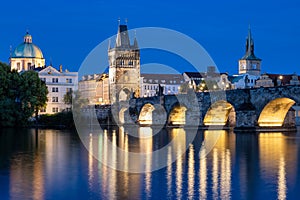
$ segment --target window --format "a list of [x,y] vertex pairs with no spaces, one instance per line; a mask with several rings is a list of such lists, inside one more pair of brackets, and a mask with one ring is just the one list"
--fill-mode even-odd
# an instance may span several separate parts
[[52,97],[52,102],[58,102],[58,97]]
[[72,83],[72,79],[68,79],[67,77],[66,82],[67,83]]
[[46,82],[46,78],[41,78],[41,81]]
[[66,88],[66,91],[67,93],[72,92],[72,88]]
[[46,112],[46,109],[45,108],[41,108],[40,111],[41,112]]
[[57,87],[53,87],[52,90],[52,92],[58,92],[58,88]]
[[58,83],[58,78],[52,78],[52,82],[54,83]]
[[17,66],[17,70],[20,70],[20,63],[18,61]]
[[52,112],[57,113],[58,111],[58,107],[53,107],[52,110]]

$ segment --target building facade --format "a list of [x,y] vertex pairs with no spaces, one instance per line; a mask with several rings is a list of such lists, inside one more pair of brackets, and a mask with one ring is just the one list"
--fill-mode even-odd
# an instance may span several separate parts
[[166,95],[177,94],[179,93],[179,87],[184,83],[184,79],[182,75],[180,74],[141,74],[141,97],[149,97],[158,95],[159,90],[159,86],[163,89],[162,94]]
[[25,36],[24,37],[24,42],[17,46],[12,53],[10,57],[10,62],[11,70],[16,70],[19,72],[28,70],[32,70],[39,67],[44,67],[45,65],[45,60],[43,56],[43,54],[40,48],[34,44],[32,42],[32,36],[27,32]]
[[48,100],[46,108],[39,111],[39,114],[52,114],[63,111],[67,111],[71,109],[71,105],[66,104],[64,101],[64,95],[68,92],[75,91],[79,88],[77,88],[78,82],[78,72],[70,72],[67,70],[62,71],[62,67],[61,65],[59,70],[58,70],[51,66],[48,66],[48,67],[41,69],[38,73],[41,80],[45,82],[48,89]]
[[225,90],[232,89],[232,85],[228,78],[228,74],[226,73],[220,73],[216,72],[216,70],[215,66],[208,66],[206,72],[184,72],[183,75],[185,82],[188,82],[191,87],[195,90],[197,91],[214,90],[219,90],[217,89]]
[[133,45],[131,45],[127,29],[127,25],[119,25],[118,30],[116,41],[114,48],[109,47],[108,53],[109,61],[109,75],[110,97],[111,104],[119,101],[128,100],[131,94],[134,94],[134,96],[139,97],[140,95],[140,51],[135,37]]
[[88,104],[91,105],[99,105],[110,104],[110,100],[109,81],[108,74],[103,73],[105,74],[100,74],[86,75],[82,77],[78,84],[78,89],[82,97],[83,97],[89,100]]

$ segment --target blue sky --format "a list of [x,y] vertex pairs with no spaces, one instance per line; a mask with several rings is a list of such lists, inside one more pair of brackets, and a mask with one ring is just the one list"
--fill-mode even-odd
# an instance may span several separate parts
[[[1,27],[0,36],[0,60],[7,62],[9,55],[9,45],[16,47],[22,40],[27,28],[33,37],[33,42],[41,48],[48,64],[51,59],[54,66],[62,65],[71,70],[77,70],[89,52],[102,41],[116,33],[119,17],[123,19],[128,18],[128,28],[151,27],[162,27],[176,30],[189,36],[201,44],[207,51],[213,59],[221,72],[237,73],[237,60],[243,56],[248,28],[250,23],[255,44],[255,50],[256,56],[262,59],[262,72],[283,73],[291,73],[296,72],[300,75],[300,63],[299,58],[300,48],[300,2],[295,0],[291,1],[260,1],[256,0],[240,1],[207,1],[193,0],[189,1],[169,0],[160,1],[154,0],[150,1],[132,0],[128,1],[110,0],[106,1],[94,0],[83,1],[45,0],[23,1],[16,0],[1,2],[0,23]],[[164,55],[163,63],[183,71],[188,68],[188,63],[168,55]],[[155,61],[149,52],[142,52],[141,62],[144,64]]]

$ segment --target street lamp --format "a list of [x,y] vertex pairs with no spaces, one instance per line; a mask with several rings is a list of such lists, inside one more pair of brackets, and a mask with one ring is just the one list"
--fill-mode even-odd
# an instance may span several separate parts
[[282,81],[283,77],[282,75],[279,76],[280,84],[281,85],[282,85]]

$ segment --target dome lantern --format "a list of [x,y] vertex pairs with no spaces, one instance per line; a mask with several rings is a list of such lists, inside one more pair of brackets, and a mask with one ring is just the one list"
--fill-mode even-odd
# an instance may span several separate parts
[[24,43],[28,43],[28,44],[32,43],[32,36],[27,32],[25,36],[24,37]]

